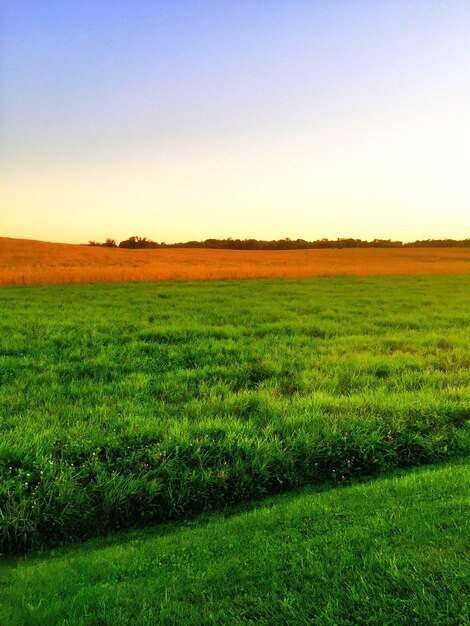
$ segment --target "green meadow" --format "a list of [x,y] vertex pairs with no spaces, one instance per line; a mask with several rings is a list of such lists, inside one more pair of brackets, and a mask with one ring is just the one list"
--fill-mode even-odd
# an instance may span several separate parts
[[[0,297],[0,551],[14,553],[88,539],[119,530],[189,519],[247,501],[309,485],[347,486],[324,498],[361,498],[362,486],[349,486],[368,476],[465,455],[469,451],[468,420],[470,413],[470,275],[287,280],[105,284],[2,288]],[[284,608],[288,615],[290,598],[287,593]]]

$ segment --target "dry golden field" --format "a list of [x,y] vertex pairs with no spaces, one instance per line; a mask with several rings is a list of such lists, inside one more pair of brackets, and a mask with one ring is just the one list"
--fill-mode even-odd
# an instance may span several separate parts
[[0,238],[0,285],[141,281],[229,279],[264,277],[304,277],[346,275],[381,275],[470,273],[470,248],[332,249],[291,250],[287,251],[254,251],[199,249],[163,249],[143,250],[113,249],[6,238]]

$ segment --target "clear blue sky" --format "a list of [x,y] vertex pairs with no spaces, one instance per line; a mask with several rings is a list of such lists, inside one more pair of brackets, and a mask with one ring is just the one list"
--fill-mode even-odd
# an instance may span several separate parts
[[466,1],[273,1],[5,0],[1,3],[0,87],[1,175],[0,235],[77,242],[109,236],[120,239],[137,233],[166,242],[211,237],[312,238],[349,236],[367,238],[470,237],[470,3]]

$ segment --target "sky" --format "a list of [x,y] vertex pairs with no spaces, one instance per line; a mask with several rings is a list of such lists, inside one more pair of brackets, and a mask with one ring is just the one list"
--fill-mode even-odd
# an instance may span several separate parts
[[308,239],[348,237],[404,240],[470,237],[470,5],[469,1],[225,0],[0,0],[0,236],[78,243],[110,237],[120,240],[135,235],[168,242],[215,238]]

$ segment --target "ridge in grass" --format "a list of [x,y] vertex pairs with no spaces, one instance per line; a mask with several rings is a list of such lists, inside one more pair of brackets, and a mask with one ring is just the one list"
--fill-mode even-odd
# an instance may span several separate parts
[[316,492],[309,488],[248,505],[242,513],[239,506],[230,514],[211,513],[192,523],[169,525],[163,529],[119,533],[110,539],[94,540],[83,545],[9,560],[0,565],[0,622],[4,626],[23,624],[69,624],[75,626],[125,624],[145,625],[256,624],[262,626],[280,626],[285,624],[329,626],[337,623],[347,626],[385,625],[424,626],[465,626],[468,622],[468,536],[470,475],[468,460],[455,460],[444,465],[409,470],[353,486]]

